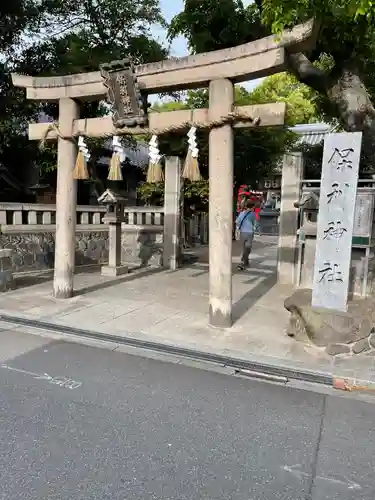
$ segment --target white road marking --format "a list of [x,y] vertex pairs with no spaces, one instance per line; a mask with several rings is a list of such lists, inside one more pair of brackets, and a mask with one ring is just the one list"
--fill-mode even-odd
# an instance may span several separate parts
[[20,373],[27,375],[32,378],[36,380],[44,380],[51,384],[56,385],[63,388],[71,389],[75,389],[80,388],[83,384],[82,382],[74,380],[68,377],[64,376],[58,376],[54,377],[46,373],[40,374],[12,367],[6,364],[2,364],[1,368]]
[[[333,484],[344,486],[351,490],[362,490],[361,486],[353,481],[344,476],[342,480],[335,478],[328,477],[322,476],[316,476],[316,480],[324,481]],[[284,471],[293,474],[296,478],[300,479],[303,477],[311,477],[311,474],[302,471],[300,463],[290,466],[285,465],[281,467]]]

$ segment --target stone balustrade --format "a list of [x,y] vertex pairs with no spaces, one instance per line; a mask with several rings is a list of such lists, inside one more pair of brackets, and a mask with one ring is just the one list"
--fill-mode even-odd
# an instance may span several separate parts
[[[12,268],[15,272],[50,268],[54,267],[56,217],[56,206],[44,204],[1,203],[0,208],[0,248],[12,250]],[[122,226],[122,260],[128,264],[142,265],[151,264],[158,265],[162,262],[164,211],[164,207],[140,207],[136,206],[124,208],[124,222]],[[95,264],[104,264],[108,259],[108,225],[103,223],[103,218],[106,210],[104,206],[78,205],[76,213],[76,265]]]
[[[12,269],[17,272],[23,271],[53,268],[55,248],[56,210],[56,205],[40,204],[1,203],[0,208],[0,248],[12,250]],[[157,265],[162,264],[164,224],[164,207],[140,206],[124,208],[124,222],[122,226],[122,262],[126,264],[144,265],[148,264]],[[95,264],[105,264],[108,259],[108,225],[103,223],[103,217],[105,213],[105,206],[78,205],[77,209],[76,242],[76,265]],[[187,244],[208,244],[208,216],[204,214],[195,216],[186,223],[183,240]]]
[[[0,208],[0,249],[9,249],[12,253],[12,268],[15,272],[54,268],[56,205],[43,204],[1,203]],[[125,207],[125,220],[122,226],[122,262],[127,265],[158,265],[162,264],[164,225],[164,207],[141,206]],[[103,223],[103,217],[105,213],[105,206],[78,205],[77,209],[76,242],[76,265],[95,264],[105,264],[108,259],[108,225]],[[184,246],[208,245],[208,214],[197,214],[183,222],[182,238]],[[261,217],[261,229],[263,233],[269,234],[277,233],[276,217],[272,214],[268,217]]]
[[[51,204],[31,204],[9,203],[0,203],[0,232],[12,232],[22,230],[36,230],[43,229],[36,226],[48,226],[55,225],[56,206]],[[151,226],[162,227],[164,224],[164,207],[142,206],[132,206],[130,207],[125,207],[124,214],[125,220],[123,226]],[[208,243],[208,214],[197,214],[188,220],[185,226],[185,239],[188,243],[193,244],[198,242],[204,245]],[[102,219],[105,213],[105,206],[77,205],[77,229],[89,226],[98,226],[103,225]],[[265,234],[278,234],[278,214],[271,212],[261,213],[261,232]]]
[[[55,225],[56,205],[39,204],[4,203],[0,205],[0,226],[26,226],[49,225]],[[163,207],[141,207],[136,206],[125,208],[125,225],[136,226],[163,226],[164,220],[164,211]],[[100,225],[105,212],[105,207],[101,206],[82,205],[77,207],[77,225]]]

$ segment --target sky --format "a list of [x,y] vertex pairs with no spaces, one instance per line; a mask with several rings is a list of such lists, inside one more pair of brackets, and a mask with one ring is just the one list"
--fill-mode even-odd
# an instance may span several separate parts
[[[168,23],[173,17],[177,14],[183,10],[183,0],[160,0],[160,3],[163,14]],[[171,48],[171,55],[176,57],[180,57],[188,55],[189,53],[186,41],[183,37],[179,37],[179,38],[173,41]],[[166,39],[166,34],[162,28],[156,29],[153,30],[155,36],[163,43]],[[257,86],[262,80],[260,79],[243,84],[247,89],[251,90]],[[253,0],[243,0],[245,6],[249,5]]]
[[[160,3],[163,14],[168,23],[173,17],[177,14],[183,10],[183,0],[160,0]],[[186,41],[183,37],[180,37],[174,41],[171,48],[171,55],[179,57],[184,56],[189,54],[187,46]],[[165,33],[160,28],[158,35],[163,41],[165,38]]]

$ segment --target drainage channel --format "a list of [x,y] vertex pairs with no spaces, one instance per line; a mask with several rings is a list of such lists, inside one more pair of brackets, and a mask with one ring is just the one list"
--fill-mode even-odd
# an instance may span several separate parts
[[233,368],[236,374],[249,377],[278,382],[286,383],[290,380],[294,380],[325,385],[332,387],[333,381],[333,377],[328,374],[306,370],[302,370],[266,363],[237,358],[191,349],[133,338],[127,337],[123,337],[70,327],[37,320],[5,315],[0,315],[2,321],[27,327],[46,330],[72,336],[80,337],[92,340],[115,343],[121,345],[187,358],[198,361],[203,361],[217,364],[229,368]]

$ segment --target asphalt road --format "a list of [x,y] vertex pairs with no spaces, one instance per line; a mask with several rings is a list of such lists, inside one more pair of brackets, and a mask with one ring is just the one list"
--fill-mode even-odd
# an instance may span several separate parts
[[72,343],[53,341],[3,330],[0,338],[0,499],[9,500],[205,500],[351,500],[373,500],[375,496],[374,469],[375,455],[374,404],[259,382],[185,366]]

